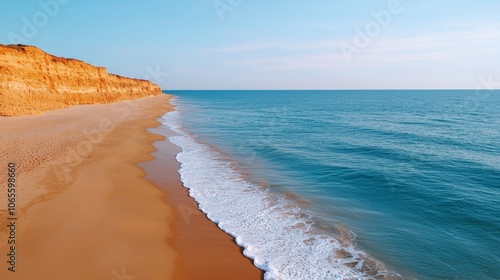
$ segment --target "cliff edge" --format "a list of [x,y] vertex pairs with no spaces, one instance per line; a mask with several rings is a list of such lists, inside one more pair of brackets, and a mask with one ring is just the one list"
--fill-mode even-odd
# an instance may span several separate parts
[[82,61],[53,56],[33,46],[15,45],[0,45],[0,116],[15,116],[39,114],[44,111],[68,107],[74,105],[115,102],[122,100],[139,98],[161,94],[161,87],[146,80],[127,78],[112,74],[108,74],[106,68],[93,66]]

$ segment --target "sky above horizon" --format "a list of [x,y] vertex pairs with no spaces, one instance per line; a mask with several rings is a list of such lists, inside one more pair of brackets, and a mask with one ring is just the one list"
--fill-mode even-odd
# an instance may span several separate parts
[[0,6],[0,44],[22,43],[36,46],[53,55],[80,59],[94,65],[107,67],[109,72],[125,76],[150,79],[167,90],[184,89],[426,89],[463,88],[468,89],[500,87],[500,1],[432,0],[316,0],[310,1],[288,0],[266,1],[260,0],[119,0],[102,1],[86,0],[41,0],[37,1],[4,1]]

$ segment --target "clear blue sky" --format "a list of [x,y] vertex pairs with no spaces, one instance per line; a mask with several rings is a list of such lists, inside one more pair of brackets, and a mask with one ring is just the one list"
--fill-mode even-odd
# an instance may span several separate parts
[[0,5],[0,44],[19,42],[37,46],[54,55],[80,59],[95,65],[107,67],[110,72],[131,77],[148,78],[167,89],[354,89],[377,88],[476,88],[484,78],[500,82],[500,0],[355,0],[274,0],[133,0],[46,0],[26,1],[3,1]]

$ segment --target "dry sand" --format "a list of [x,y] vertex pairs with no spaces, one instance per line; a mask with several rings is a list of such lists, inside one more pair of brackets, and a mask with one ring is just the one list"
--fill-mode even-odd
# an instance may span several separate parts
[[[145,173],[136,163],[154,159],[149,154],[155,150],[151,142],[165,139],[157,134],[148,133],[145,129],[158,126],[156,119],[171,108],[166,95],[103,105],[88,105],[47,112],[43,115],[0,119],[0,242],[0,279],[73,279],[126,279],[130,280],[179,279],[234,279],[237,274],[252,275],[253,279],[260,279],[260,271],[251,265],[250,261],[242,256],[228,235],[219,230],[194,208],[195,204],[183,191],[173,159],[174,151],[169,149],[170,163],[168,169],[168,177],[156,182],[163,191],[144,178]],[[17,165],[16,203],[16,273],[8,271],[7,255],[7,196],[6,187],[8,162],[13,162]],[[185,199],[187,207],[191,207],[191,229],[177,225],[182,217],[172,200]],[[213,270],[225,270],[230,265],[233,275],[212,278]],[[192,259],[186,252],[191,250],[194,255],[209,256],[206,263],[201,257]],[[200,238],[195,243],[191,237]]]

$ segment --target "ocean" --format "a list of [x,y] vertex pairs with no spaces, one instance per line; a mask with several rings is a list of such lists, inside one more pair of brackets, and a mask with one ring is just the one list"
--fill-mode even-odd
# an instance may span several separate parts
[[500,91],[450,90],[360,90],[356,91],[167,91],[174,96],[175,111],[164,115],[162,123],[177,133],[168,139],[183,149],[176,157],[181,165],[179,172],[183,183],[197,201],[201,210],[223,230],[233,236],[256,266],[265,271],[266,279],[500,279]]

